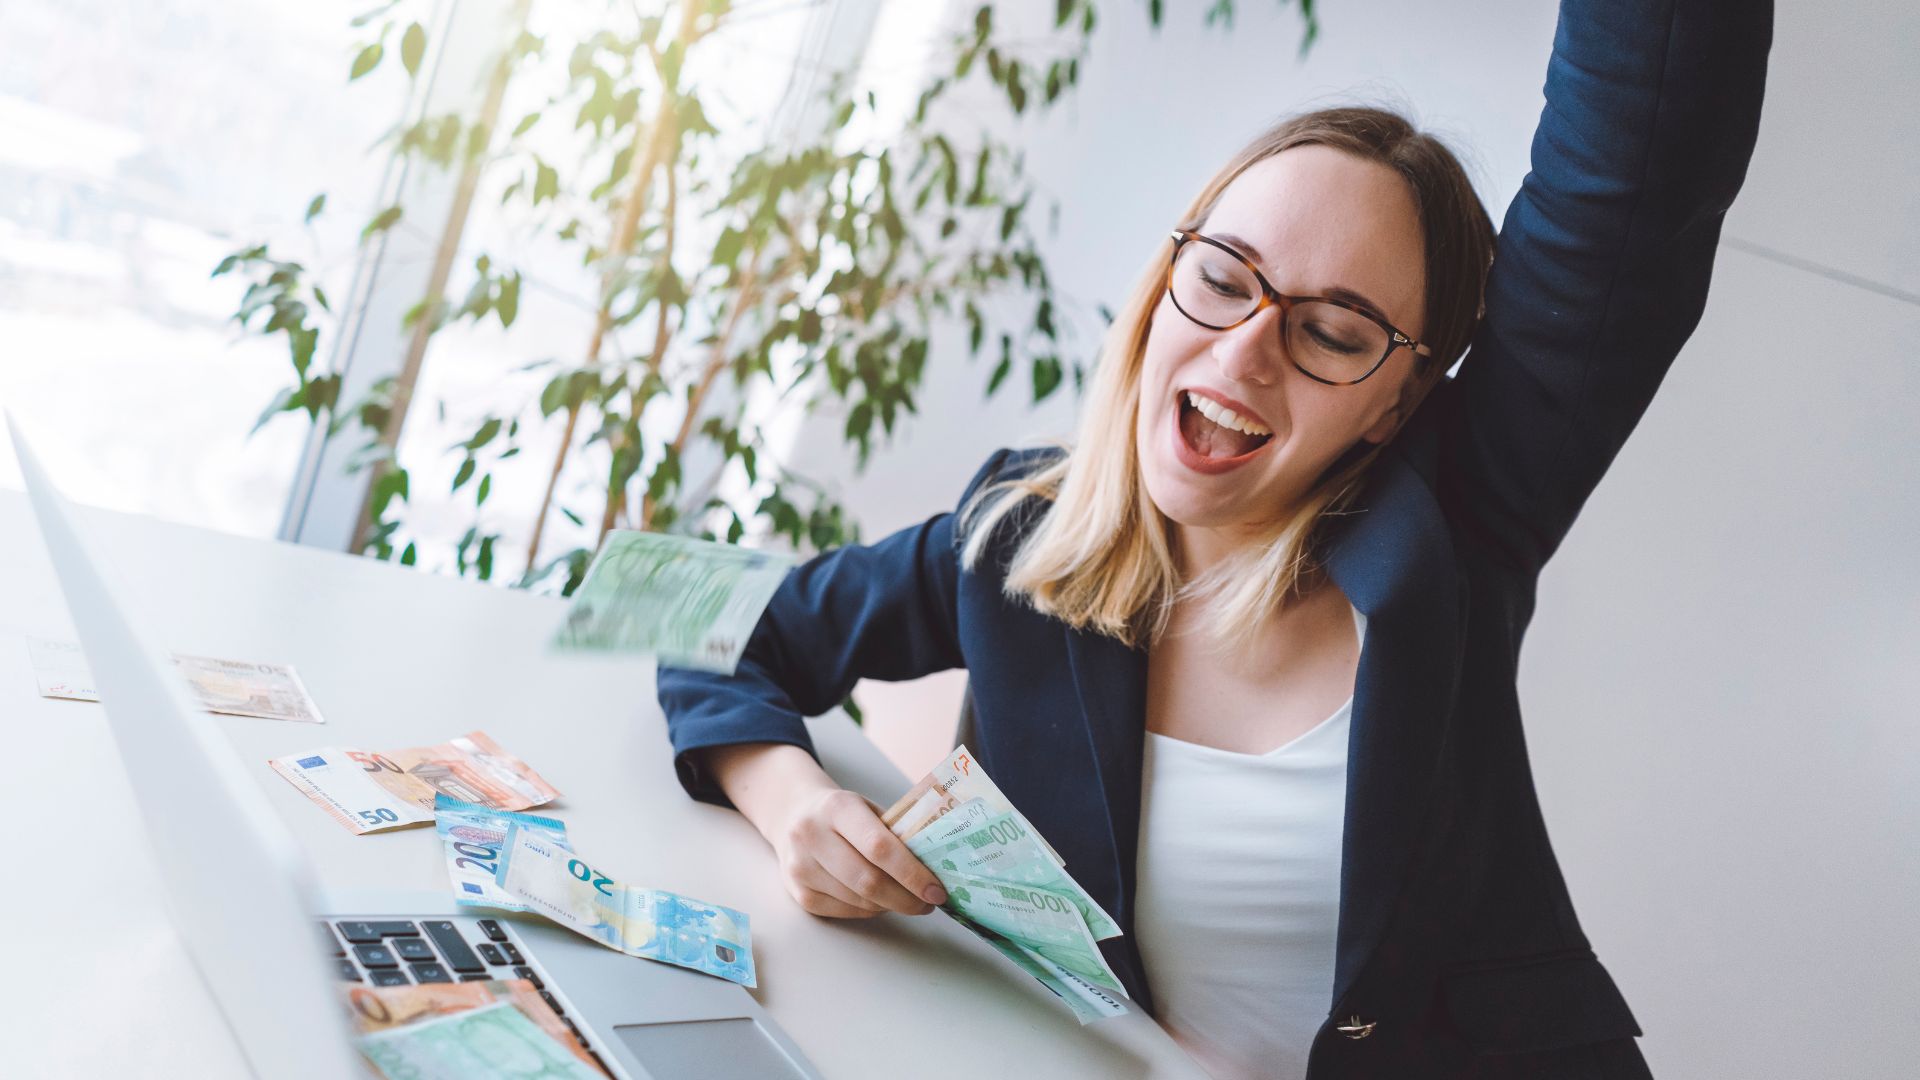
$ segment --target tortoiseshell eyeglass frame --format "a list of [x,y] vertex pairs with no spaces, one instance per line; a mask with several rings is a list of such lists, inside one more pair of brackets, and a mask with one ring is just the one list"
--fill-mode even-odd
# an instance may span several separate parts
[[[1413,339],[1366,307],[1336,298],[1323,296],[1297,296],[1279,293],[1258,269],[1240,252],[1223,242],[1192,230],[1171,230],[1174,246],[1169,263],[1167,294],[1178,311],[1196,324],[1214,330],[1232,329],[1252,319],[1269,306],[1280,306],[1282,326],[1286,326],[1293,305],[1309,301],[1331,304],[1361,315],[1385,330],[1388,336],[1388,345],[1367,373],[1345,382],[1326,379],[1302,367],[1288,350],[1289,362],[1308,377],[1327,385],[1352,385],[1365,380],[1377,371],[1396,349],[1404,347],[1418,356],[1431,360],[1432,352],[1430,347]],[[1199,320],[1182,308],[1172,290],[1172,267],[1177,261],[1182,247],[1192,240],[1207,244],[1225,253],[1245,266],[1259,284],[1262,294],[1252,311],[1240,320],[1225,326],[1217,326]]]

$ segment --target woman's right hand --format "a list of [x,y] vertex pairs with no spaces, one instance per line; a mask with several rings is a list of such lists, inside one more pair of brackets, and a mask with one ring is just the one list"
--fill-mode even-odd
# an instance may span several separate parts
[[811,915],[840,918],[867,918],[889,911],[912,915],[925,915],[948,898],[938,880],[885,825],[873,803],[835,784],[807,751],[793,745],[760,743],[711,748],[704,761],[714,779],[775,849],[786,891]]

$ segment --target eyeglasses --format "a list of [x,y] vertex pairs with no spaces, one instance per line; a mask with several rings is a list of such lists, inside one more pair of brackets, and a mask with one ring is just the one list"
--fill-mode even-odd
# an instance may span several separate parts
[[1431,358],[1432,351],[1360,305],[1329,297],[1290,296],[1277,292],[1262,274],[1237,251],[1222,242],[1190,230],[1176,230],[1167,291],[1177,309],[1195,324],[1214,330],[1226,330],[1241,325],[1272,304],[1282,308],[1282,337],[1293,365],[1309,377],[1329,385],[1351,385],[1372,375],[1396,348],[1404,347],[1420,357]]

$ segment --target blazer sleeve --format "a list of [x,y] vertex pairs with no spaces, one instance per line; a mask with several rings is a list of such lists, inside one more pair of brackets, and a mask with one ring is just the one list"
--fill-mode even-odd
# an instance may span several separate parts
[[1772,0],[1563,0],[1545,83],[1545,105],[1531,145],[1531,168],[1504,219],[1487,285],[1484,314],[1456,382],[1461,405],[1448,419],[1443,453],[1455,501],[1505,556],[1536,571],[1551,556],[1645,410],[1674,358],[1701,318],[1723,218],[1743,182],[1756,139],[1772,28]]
[[[789,571],[754,628],[733,675],[660,667],[657,676],[658,699],[665,713],[679,779],[692,798],[724,806],[732,804],[700,766],[697,751],[714,746],[759,742],[793,744],[815,753],[802,717],[820,715],[842,702],[861,678],[900,681],[963,666],[956,615],[959,565],[953,513],[943,513],[870,545],[849,545],[818,556]],[[977,473],[958,505],[964,507],[975,491],[996,474],[1009,452],[1001,449]]]

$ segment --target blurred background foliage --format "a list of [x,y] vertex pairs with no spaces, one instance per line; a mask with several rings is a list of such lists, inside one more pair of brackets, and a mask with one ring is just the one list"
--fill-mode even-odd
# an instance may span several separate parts
[[[405,314],[406,363],[357,400],[342,401],[343,374],[323,363],[325,339],[342,332],[340,313],[303,263],[254,244],[226,256],[212,272],[244,283],[233,319],[248,333],[284,339],[292,379],[264,408],[257,427],[291,415],[356,445],[348,467],[368,480],[355,550],[412,566],[423,554],[404,531],[405,509],[419,497],[396,453],[430,339],[453,321],[511,329],[529,281],[527,269],[463,243],[476,192],[499,190],[499,213],[570,252],[599,288],[585,300],[575,349],[526,359],[542,375],[536,414],[562,426],[520,567],[495,565],[496,533],[479,512],[495,493],[496,466],[530,447],[519,409],[486,416],[447,452],[460,456],[449,497],[470,501],[473,521],[451,555],[458,574],[571,593],[609,529],[673,530],[733,542],[749,535],[813,552],[857,539],[859,529],[829,493],[776,461],[767,434],[777,418],[831,399],[844,415],[843,440],[861,464],[916,407],[936,318],[964,319],[969,354],[989,357],[985,394],[1016,386],[1036,402],[1082,380],[1091,361],[1063,339],[1060,304],[1037,243],[1035,195],[1020,156],[971,111],[934,108],[955,87],[981,83],[1014,116],[1051,108],[1075,90],[1101,13],[1093,0],[1055,0],[1050,34],[1012,38],[987,2],[945,43],[909,107],[848,90],[844,71],[828,79],[806,122],[790,130],[723,131],[708,107],[726,72],[697,62],[728,25],[777,0],[691,0],[673,5],[607,0],[574,40],[530,28],[531,0],[514,0],[485,88],[465,111],[429,112],[395,127],[380,148],[404,164],[457,178],[445,218],[413,223],[404,201],[377,209],[358,232],[363,245],[406,222],[438,234],[428,290]],[[431,0],[393,0],[352,20],[364,36],[345,80],[390,79],[395,93],[416,94],[433,56]],[[557,513],[594,541],[543,554],[545,531]],[[1233,0],[1214,0],[1203,11],[1207,25],[1232,26]],[[1300,0],[1303,52],[1318,30],[1312,0]],[[509,85],[536,107],[504,116]],[[305,204],[307,222],[328,211],[324,192]],[[1141,13],[1158,29],[1164,4],[1149,0]],[[562,484],[570,470],[592,470],[593,484]]]

